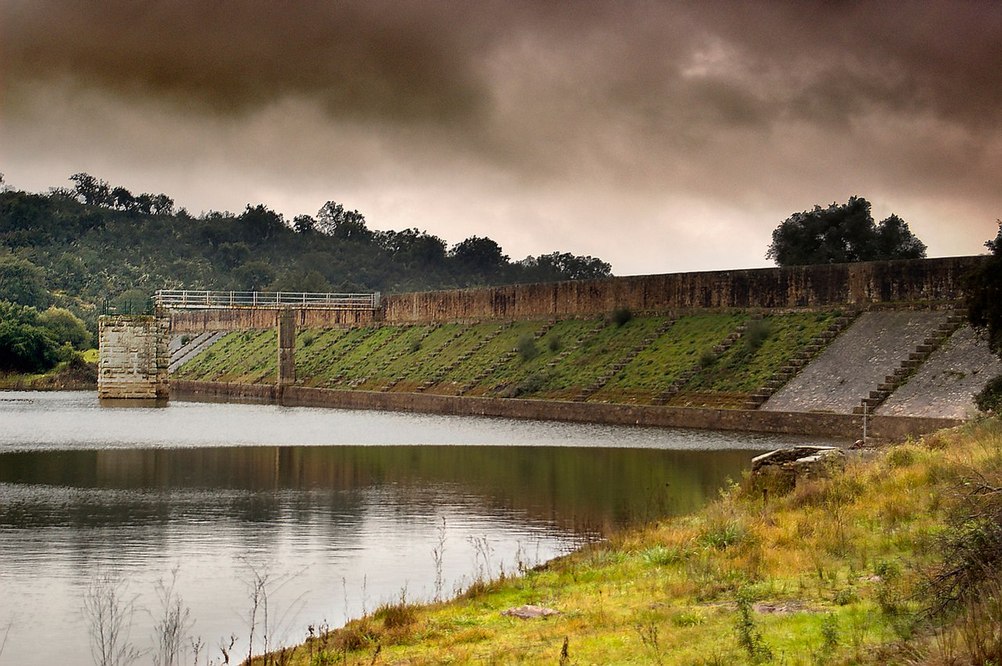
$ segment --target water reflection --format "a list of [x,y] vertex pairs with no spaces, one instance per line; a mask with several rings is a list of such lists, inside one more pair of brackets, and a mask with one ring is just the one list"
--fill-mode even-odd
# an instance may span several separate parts
[[[212,645],[233,633],[246,638],[247,580],[252,571],[267,570],[275,579],[290,581],[273,600],[276,608],[288,609],[285,631],[274,633],[275,640],[300,641],[307,625],[324,621],[336,625],[406,591],[411,599],[431,598],[436,574],[431,551],[444,545],[444,593],[463,587],[479,566],[476,540],[490,543],[490,570],[549,559],[609,530],[653,517],[692,511],[713,496],[728,477],[737,478],[756,450],[774,447],[785,439],[729,434],[249,405],[173,403],[166,408],[101,408],[92,394],[0,394],[0,630],[12,623],[2,663],[89,664],[86,620],[80,613],[84,588],[107,571],[124,578],[141,609],[157,609],[156,583],[179,566],[179,590],[196,621],[193,633]],[[132,635],[140,646],[151,645],[152,615],[139,612]]]
[[[440,494],[455,495],[482,511],[515,509],[530,519],[578,531],[604,531],[663,515],[688,512],[699,506],[729,478],[738,478],[751,455],[746,451],[701,452],[625,449],[512,447],[405,446],[347,447],[223,447],[200,449],[25,451],[0,454],[0,483],[103,491],[54,493],[55,507],[33,506],[27,497],[0,505],[0,525],[20,528],[69,523],[80,528],[139,518],[147,522],[166,522],[204,502],[207,491],[225,504],[225,514],[263,523],[277,519],[277,504],[270,499],[283,492],[294,498],[296,512],[322,511],[357,515],[361,510],[357,491],[393,485],[396,493],[415,510],[432,510]],[[66,511],[67,505],[83,504],[84,510]],[[35,491],[33,502],[41,502],[47,494]]]

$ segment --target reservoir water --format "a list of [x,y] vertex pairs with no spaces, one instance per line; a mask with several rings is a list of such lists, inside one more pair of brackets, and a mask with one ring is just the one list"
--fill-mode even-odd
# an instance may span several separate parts
[[255,619],[256,651],[265,632],[272,647],[302,641],[310,624],[337,626],[384,603],[451,596],[478,578],[537,564],[635,522],[696,510],[745,469],[754,453],[799,441],[777,436],[239,404],[172,402],[167,406],[102,406],[92,393],[0,393],[0,664],[89,664],[94,614],[84,607],[93,590],[117,589],[129,615],[129,641],[142,651],[153,647],[155,624],[164,611],[158,588],[172,581],[189,614],[188,634],[203,643],[202,659],[222,660],[219,645],[235,639],[233,664],[248,653],[255,582],[267,595],[269,611],[266,632],[259,611]]

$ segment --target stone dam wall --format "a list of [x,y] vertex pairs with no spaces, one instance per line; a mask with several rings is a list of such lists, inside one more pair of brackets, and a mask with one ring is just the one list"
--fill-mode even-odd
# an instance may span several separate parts
[[293,308],[281,309],[236,308],[232,309],[213,309],[182,311],[171,311],[170,316],[170,329],[172,334],[198,334],[210,332],[223,332],[243,330],[260,330],[277,328],[282,311],[291,313],[296,327],[301,329],[307,328],[344,327],[365,325],[372,322],[379,315],[371,310],[330,310]]
[[914,260],[619,277],[597,280],[531,284],[475,289],[422,292],[384,296],[382,319],[389,323],[456,321],[493,318],[520,319],[539,317],[597,315],[623,307],[635,312],[660,312],[715,308],[769,309],[849,306],[860,308],[880,304],[953,302],[962,298],[964,278],[970,270],[980,264],[984,258],[975,256]]
[[[978,256],[930,259],[617,277],[602,279],[393,294],[384,296],[379,311],[352,311],[293,309],[298,328],[356,326],[378,320],[392,324],[507,319],[595,316],[608,313],[617,308],[628,308],[635,313],[672,312],[702,309],[767,309],[851,307],[855,308],[908,303],[924,304],[951,303],[963,298],[964,277],[986,258]],[[275,328],[279,310],[245,309],[171,312],[171,333],[190,333]]]
[[[296,328],[327,329],[304,334],[302,377],[274,383],[261,351],[225,352],[228,359],[250,354],[243,370],[215,369],[204,375],[184,371],[171,386],[176,395],[196,398],[271,400],[288,404],[663,426],[757,431],[856,439],[863,431],[862,401],[877,400],[867,415],[869,436],[889,440],[957,424],[974,413],[971,397],[999,367],[966,328],[950,341],[963,321],[962,300],[966,276],[984,257],[960,257],[928,260],[661,275],[406,294],[385,297],[380,310],[363,312],[285,310]],[[726,320],[736,341],[759,320],[788,338],[767,357],[775,377],[784,375],[780,384],[754,373],[759,389],[745,388],[735,370],[716,384],[700,383],[701,351],[726,360],[727,345],[714,346],[707,318]],[[276,329],[279,310],[226,310],[175,314],[173,333],[259,329]],[[522,371],[513,345],[523,327],[551,355]],[[611,334],[609,313],[623,306],[638,315],[621,333]],[[931,369],[889,385],[902,367],[922,367],[932,350]],[[673,367],[672,350],[688,350],[691,372]],[[942,353],[929,341],[948,323]],[[564,392],[559,373],[584,377]],[[616,376],[638,378],[637,383],[615,388]],[[783,375],[785,364],[804,356],[794,373]],[[823,337],[821,329],[837,319],[838,331]],[[629,334],[629,326],[648,327],[649,334]],[[592,378],[582,362],[601,366]],[[650,360],[657,359],[657,372],[648,380]],[[892,395],[898,390],[909,399],[898,404]],[[481,373],[482,357],[496,364]],[[766,388],[771,399],[754,402]],[[702,331],[690,341],[685,330]],[[807,331],[800,340],[793,330]]]

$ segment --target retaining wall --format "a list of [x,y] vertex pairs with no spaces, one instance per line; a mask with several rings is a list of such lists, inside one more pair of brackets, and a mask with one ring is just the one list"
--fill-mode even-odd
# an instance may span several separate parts
[[392,323],[468,320],[493,318],[518,319],[567,315],[578,316],[602,314],[623,306],[637,312],[657,312],[707,308],[795,308],[845,305],[859,307],[882,303],[949,302],[962,299],[964,278],[969,271],[985,260],[984,256],[912,260],[620,277],[596,280],[516,285],[489,288],[420,292],[383,296],[383,320]]
[[[172,395],[178,398],[273,402],[289,405],[416,412],[452,415],[471,415],[611,424],[746,431],[830,437],[855,440],[862,436],[863,416],[823,413],[771,412],[744,410],[678,408],[658,406],[583,403],[556,401],[446,396],[411,393],[348,391],[290,386],[259,385],[171,381]],[[896,440],[962,424],[962,420],[950,419],[885,416],[869,416],[868,435],[876,439]]]
[[[622,306],[636,312],[662,312],[712,308],[766,309],[845,306],[860,307],[878,304],[955,302],[963,297],[964,276],[987,257],[977,256],[930,259],[618,277],[603,279],[393,294],[384,296],[379,311],[346,311],[293,308],[297,328],[365,325],[377,319],[393,324],[495,319],[519,319],[602,315]],[[247,309],[182,311],[171,312],[171,332],[175,334],[275,328],[279,310]]]
[[207,310],[175,311],[170,312],[170,329],[173,334],[272,329],[277,326],[281,311],[291,312],[297,328],[323,328],[363,325],[374,321],[376,313],[371,310],[332,310],[301,308],[278,309],[234,308],[233,309]]

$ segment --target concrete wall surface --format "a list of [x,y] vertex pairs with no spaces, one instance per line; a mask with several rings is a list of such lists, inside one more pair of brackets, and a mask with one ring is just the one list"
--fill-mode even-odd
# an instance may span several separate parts
[[[596,316],[624,306],[636,312],[663,312],[705,308],[792,308],[841,306],[862,307],[877,304],[952,302],[962,298],[964,277],[974,267],[983,262],[983,256],[930,259],[618,277],[596,280],[570,281],[384,295],[380,311],[352,311],[292,308],[299,329],[364,325],[380,319],[388,323],[417,323],[493,319],[517,319],[562,316]],[[175,334],[274,328],[277,324],[278,309],[238,308],[171,312],[171,332]]]
[[169,394],[168,374],[169,360],[167,328],[169,324],[165,318],[139,315],[103,316],[99,318],[99,344],[98,397],[104,399],[166,399]]
[[978,413],[972,396],[982,390],[992,378],[1002,374],[1002,363],[988,348],[987,341],[978,337],[972,328],[965,326],[959,330],[921,366],[912,378],[899,388],[878,408],[877,413],[887,415],[932,416],[943,416],[953,418],[970,418]]

